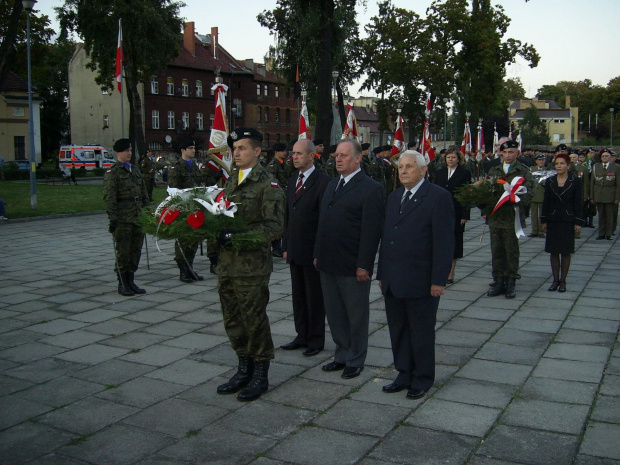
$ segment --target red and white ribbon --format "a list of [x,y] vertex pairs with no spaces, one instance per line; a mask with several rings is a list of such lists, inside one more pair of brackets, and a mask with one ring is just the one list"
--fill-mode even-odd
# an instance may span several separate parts
[[509,183],[507,182],[503,184],[505,191],[500,198],[491,214],[492,215],[503,205],[508,202],[514,204],[515,216],[515,233],[518,238],[525,235],[521,224],[519,208],[517,204],[521,201],[519,196],[527,193],[527,188],[522,184],[526,181],[522,176],[517,176]]

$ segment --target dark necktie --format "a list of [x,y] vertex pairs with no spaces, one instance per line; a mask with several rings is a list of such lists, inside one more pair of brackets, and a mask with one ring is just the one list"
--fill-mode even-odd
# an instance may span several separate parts
[[299,195],[303,186],[303,180],[304,176],[303,173],[300,173],[296,187],[295,193],[296,197]]
[[402,211],[405,206],[410,199],[412,195],[411,191],[407,191],[401,202],[400,209],[399,213],[402,213]]
[[344,178],[341,178],[336,188],[335,193],[336,194],[338,194],[340,190],[341,190],[345,183]]

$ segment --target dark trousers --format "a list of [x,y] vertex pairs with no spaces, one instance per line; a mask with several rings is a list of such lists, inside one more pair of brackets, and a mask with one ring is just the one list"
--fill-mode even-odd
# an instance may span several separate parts
[[614,221],[614,211],[617,212],[617,205],[614,203],[596,203],[597,208],[598,212],[599,222],[599,227],[598,236],[611,236],[613,231]]
[[295,342],[299,344],[306,345],[310,348],[322,350],[324,348],[325,334],[325,310],[321,285],[320,275],[313,265],[308,266],[291,263],[290,267],[292,286],[292,295],[295,327],[297,334]]
[[199,244],[200,243],[194,242],[185,242],[178,239],[175,243],[175,260],[178,265],[181,265],[189,263],[193,263]]
[[369,303],[370,281],[358,282],[354,276],[343,276],[321,271],[320,274],[326,313],[332,336],[336,346],[334,361],[345,364],[350,367],[363,367],[367,355],[369,318]]
[[121,272],[136,272],[138,268],[141,255],[141,251],[144,238],[144,234],[139,226],[132,223],[119,222],[113,235],[115,242],[116,254],[116,258],[118,262],[118,268],[115,263],[115,273],[119,267]]
[[505,277],[516,278],[518,274],[519,262],[520,255],[518,239],[513,229],[490,228],[492,261],[492,274],[494,278],[500,278]]
[[435,332],[436,316],[439,303],[439,297],[428,297],[408,299],[396,298],[388,288],[385,297],[385,305],[395,367],[399,374],[394,382],[398,385],[414,389],[428,390],[433,384],[435,377]]

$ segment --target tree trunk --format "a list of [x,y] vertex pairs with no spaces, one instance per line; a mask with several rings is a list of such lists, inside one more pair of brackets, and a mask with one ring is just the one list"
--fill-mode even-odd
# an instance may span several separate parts
[[[340,117],[341,123],[341,127],[344,129],[346,122],[347,117],[345,104],[342,91],[339,81],[336,86],[337,95],[338,109]],[[345,103],[348,105],[348,102]]]
[[330,144],[333,116],[331,104],[332,70],[332,52],[331,48],[334,12],[334,0],[321,0],[321,18],[319,31],[321,50],[319,54],[317,84],[317,120],[315,136],[322,139],[326,145]]
[[128,99],[130,107],[129,128],[129,139],[134,142],[134,149],[132,159],[133,164],[140,154],[146,153],[146,144],[143,120],[142,115],[142,104],[138,88],[138,83],[135,78],[136,74],[132,66],[125,66],[125,80]]
[[23,9],[21,0],[15,0],[11,13],[8,27],[0,45],[0,82],[4,81],[6,75],[9,71],[15,50],[15,44],[17,35],[20,16]]

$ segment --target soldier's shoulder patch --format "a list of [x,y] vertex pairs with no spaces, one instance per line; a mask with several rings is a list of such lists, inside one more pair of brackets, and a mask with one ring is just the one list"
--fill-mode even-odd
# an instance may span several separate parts
[[271,183],[271,187],[275,188],[279,188],[280,187],[278,183],[279,182],[273,181]]

